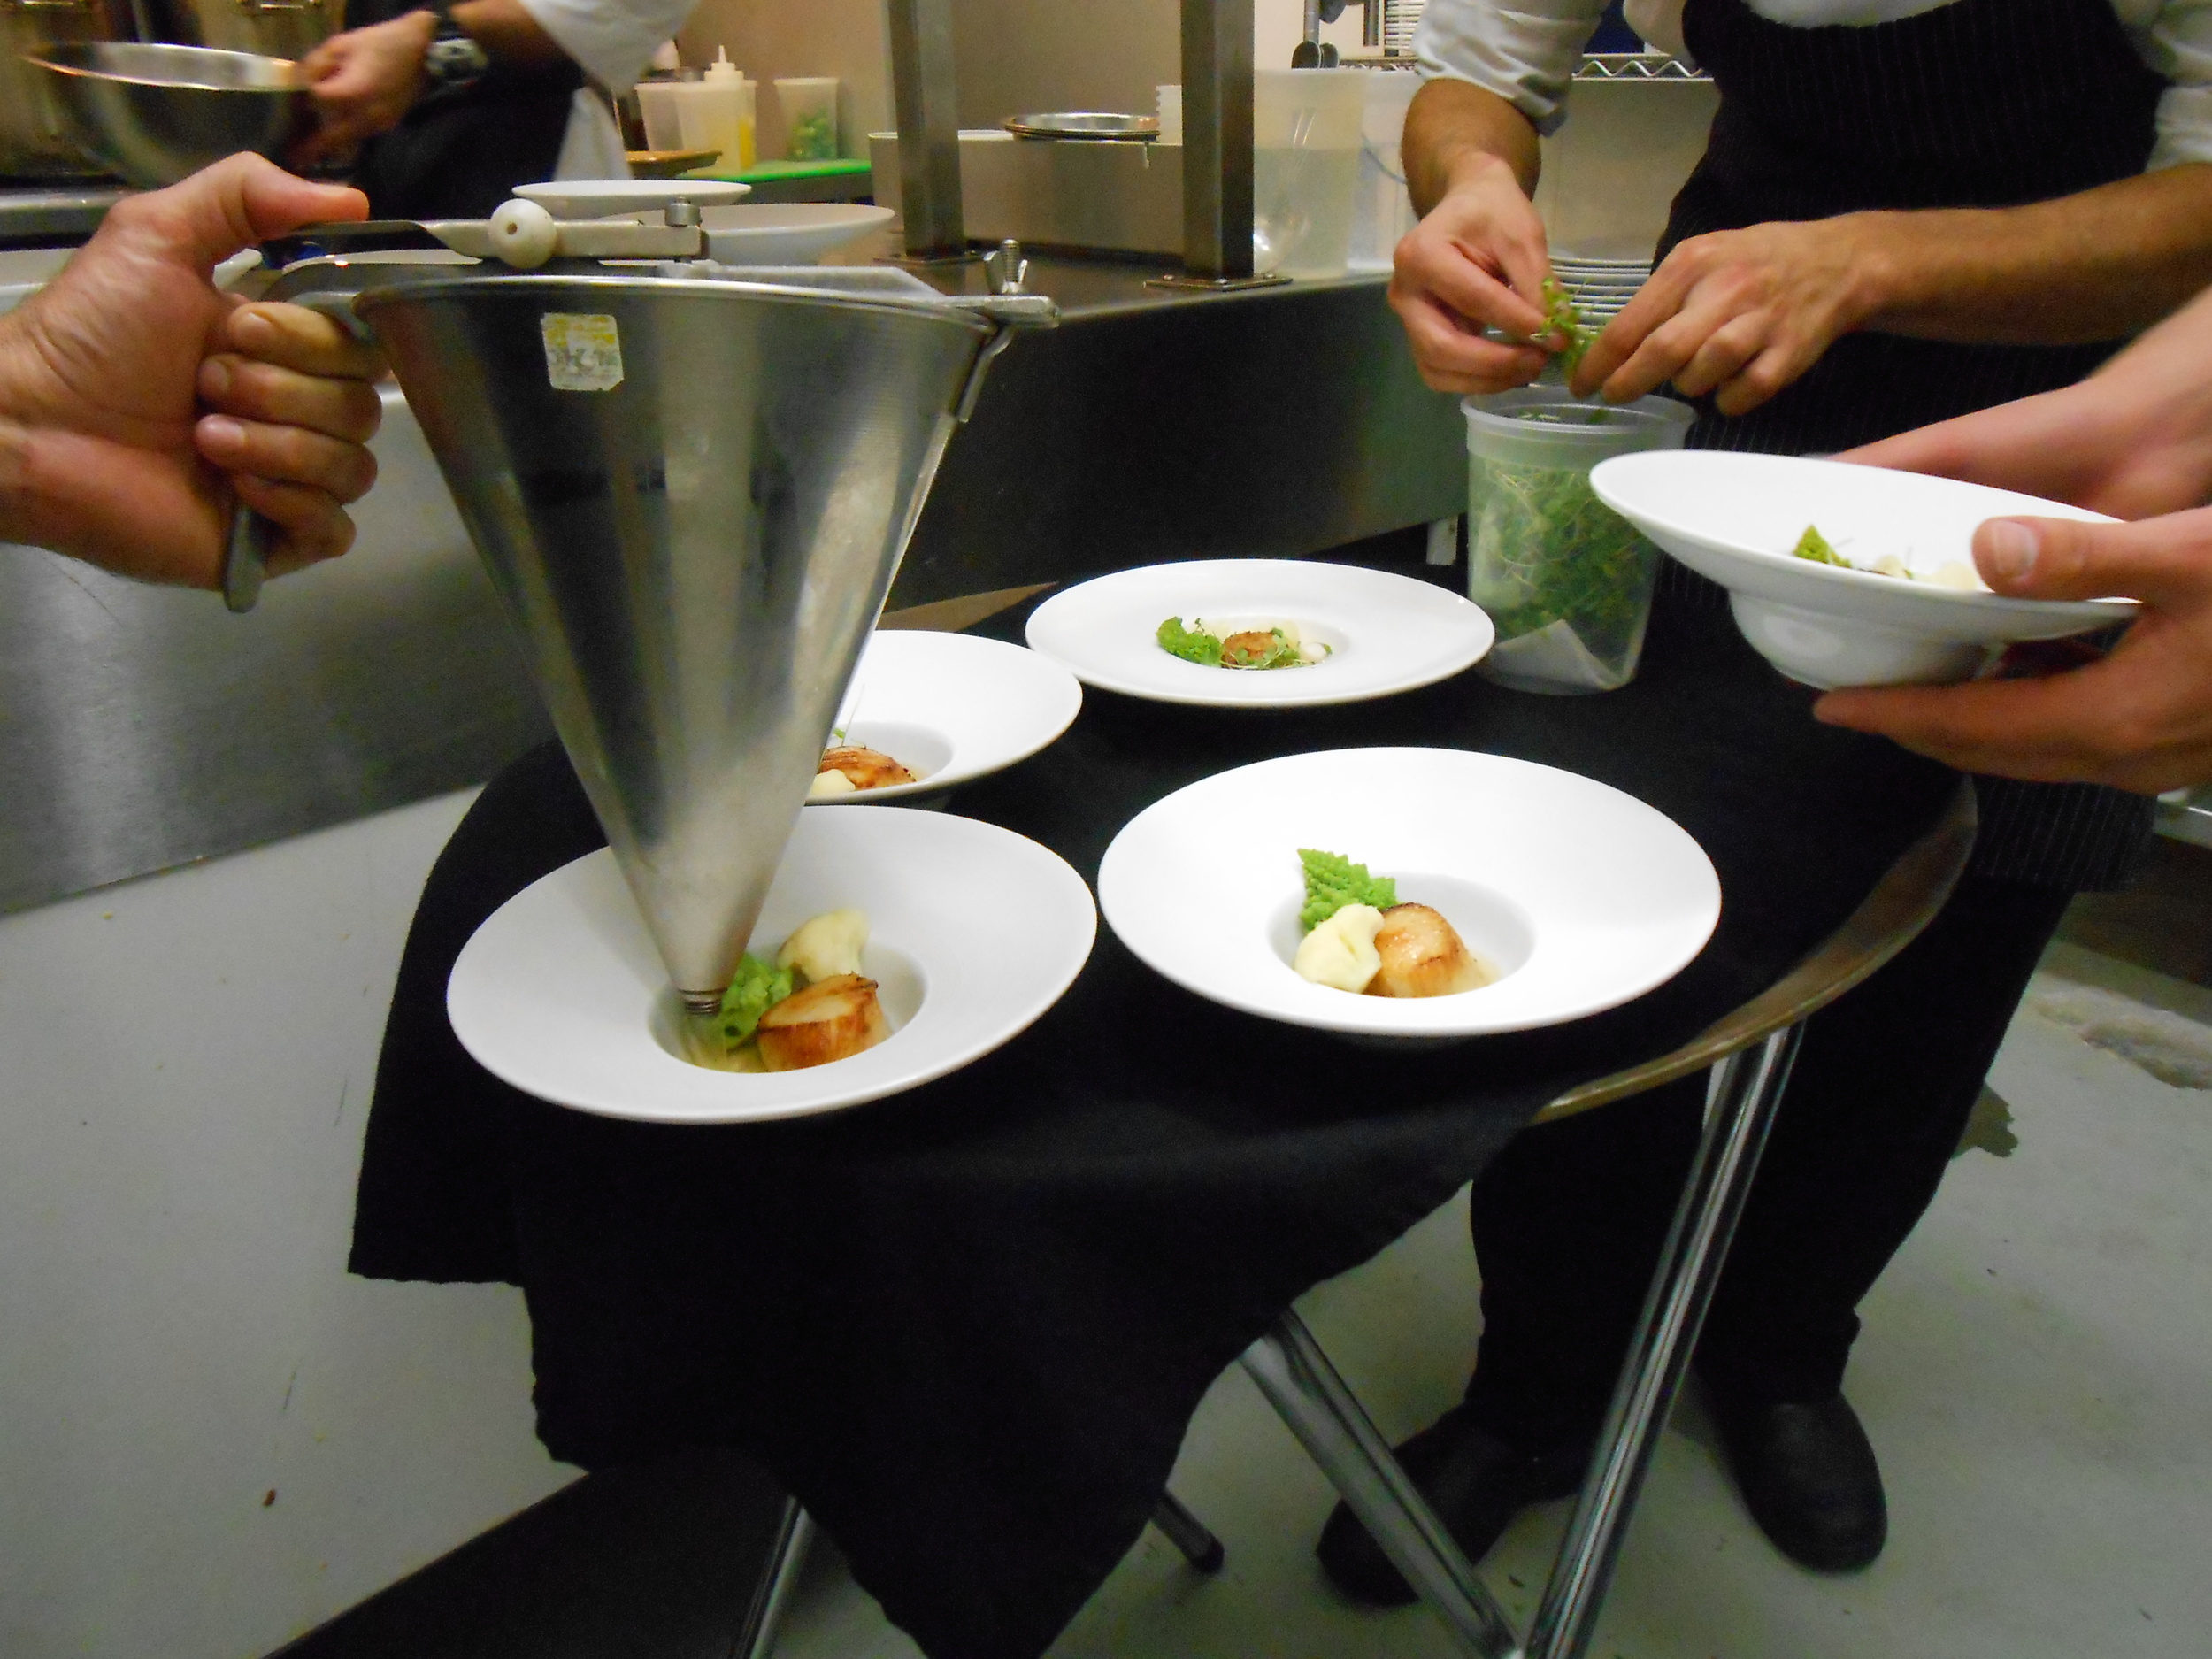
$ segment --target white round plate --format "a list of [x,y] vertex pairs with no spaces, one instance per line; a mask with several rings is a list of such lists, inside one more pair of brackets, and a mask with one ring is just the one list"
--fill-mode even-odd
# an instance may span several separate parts
[[[1480,660],[1495,639],[1489,616],[1463,596],[1428,582],[1356,566],[1293,560],[1225,559],[1155,565],[1090,580],[1050,598],[1033,613],[1025,632],[1030,647],[1069,667],[1087,685],[1152,701],[1202,706],[1284,708],[1349,703],[1394,695],[1452,677]],[[1203,666],[1171,656],[1156,643],[1156,629],[1170,616],[1232,622],[1287,619],[1297,622],[1306,641],[1330,644],[1333,654],[1319,663],[1287,670],[1241,671]]]
[[477,1062],[514,1087],[556,1103],[603,1116],[667,1124],[733,1124],[819,1113],[897,1094],[951,1072],[1000,1047],[1051,1008],[1082,968],[1095,937],[1095,909],[1083,879],[1048,848],[993,825],[950,815],[893,809],[801,814],[754,936],[756,951],[772,952],[801,921],[826,910],[855,905],[868,913],[872,933],[863,970],[878,980],[892,1037],[845,1061],[781,1074],[733,1074],[692,1065],[672,1051],[677,1007],[663,966],[609,850],[594,853],[544,877],[501,906],[464,948],[448,983],[448,1011],[456,1035]]
[[542,206],[557,219],[588,219],[659,209],[678,199],[692,201],[702,207],[738,202],[750,192],[751,186],[735,181],[622,179],[618,180],[580,180],[523,184],[516,187],[516,196]]
[[[1670,979],[1704,948],[1721,911],[1718,877],[1700,846],[1678,825],[1633,797],[1580,775],[1499,756],[1452,749],[1372,749],[1315,752],[1263,762],[1215,775],[1167,796],[1130,821],[1106,851],[1097,887],[1107,924],[1141,960],[1178,985],[1230,1008],[1298,1025],[1387,1038],[1458,1038],[1555,1025],[1621,1004]],[[1347,993],[1306,981],[1292,970],[1304,890],[1299,849],[1334,851],[1396,880],[1399,900],[1432,905],[1502,977],[1479,989],[1442,997],[1400,1000]]]
[[839,741],[878,749],[918,773],[918,781],[825,798],[816,805],[878,804],[941,791],[1004,769],[1047,747],[1065,731],[1081,708],[1081,686],[1065,668],[1019,646],[972,635],[912,630],[885,630],[872,635],[838,718]]
[[1861,565],[1893,553],[1911,569],[1930,574],[1955,560],[1972,566],[1971,539],[1978,526],[1993,517],[2024,516],[2109,523],[2105,515],[2008,491],[1936,477],[1826,460],[1709,450],[1676,450],[1615,457],[1592,470],[1594,493],[1682,564],[1730,589],[1736,622],[1749,642],[1786,675],[1813,687],[1949,682],[1971,679],[2007,641],[2062,637],[2126,622],[2137,609],[2132,600],[2034,601],[1946,588],[1799,559],[1792,550],[1810,524],[1841,554]]

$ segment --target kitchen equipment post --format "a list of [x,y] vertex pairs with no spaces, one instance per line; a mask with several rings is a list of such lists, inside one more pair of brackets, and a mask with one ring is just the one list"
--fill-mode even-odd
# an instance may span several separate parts
[[952,430],[964,416],[1006,320],[1049,322],[1050,303],[1032,297],[960,301],[671,277],[559,274],[418,281],[363,294],[357,309],[379,335],[518,634],[526,660],[686,1009],[715,1010],[751,932],[861,650],[875,621]]
[[900,205],[906,256],[919,262],[969,257],[964,224],[951,0],[887,0],[895,117],[899,135]]
[[1184,272],[1157,280],[1164,286],[1223,289],[1274,283],[1284,278],[1255,274],[1253,251],[1253,0],[1181,0],[1181,31],[1183,142]]

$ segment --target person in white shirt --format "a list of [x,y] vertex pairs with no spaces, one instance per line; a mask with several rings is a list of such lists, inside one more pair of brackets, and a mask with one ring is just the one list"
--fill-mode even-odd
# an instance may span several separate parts
[[[1576,392],[1624,402],[1668,385],[1699,405],[1692,446],[1832,454],[2070,385],[2212,281],[2212,5],[2195,0],[1631,0],[1629,22],[1711,73],[1720,97],[1704,157],[1675,200],[1652,279],[1589,347],[1571,377]],[[1972,863],[1941,915],[1887,966],[1811,1021],[1695,1358],[1729,1464],[1755,1520],[1795,1561],[1831,1571],[1868,1564],[1886,1540],[1886,1504],[1872,1447],[1840,1389],[1863,1296],[1932,1200],[2024,987],[2074,890],[2124,882],[2149,836],[2149,801],[2105,788],[1977,778],[1982,824]],[[1483,1279],[1485,1334],[1464,1403],[1402,1448],[1402,1460],[1471,1555],[1484,1555],[1521,1506],[1574,1488],[1625,1345],[1698,1125],[1702,1083],[1696,1080],[1521,1135],[1476,1185],[1471,1217]],[[1402,150],[1419,225],[1398,246],[1390,296],[1426,382],[1476,395],[1528,382],[1568,343],[1545,334],[1546,234],[1532,204],[1541,134],[1566,117],[1565,88],[1605,0],[1430,0],[1417,38],[1426,81],[1409,109]],[[1339,1508],[1319,1545],[1330,1576],[1355,1598],[1390,1603],[1412,1594],[1348,1510]],[[1932,706],[1830,700],[1828,718],[1931,737]],[[1662,604],[1718,603],[1715,589],[1671,571]],[[2144,654],[2125,646],[2099,684],[2110,685]]]
[[525,181],[629,176],[623,144],[606,94],[626,90],[645,70],[653,53],[687,19],[696,0],[355,0],[348,16],[357,26],[324,42],[301,63],[321,120],[319,129],[293,158],[302,165],[362,150],[357,180],[369,193],[376,216],[418,219],[486,216]]

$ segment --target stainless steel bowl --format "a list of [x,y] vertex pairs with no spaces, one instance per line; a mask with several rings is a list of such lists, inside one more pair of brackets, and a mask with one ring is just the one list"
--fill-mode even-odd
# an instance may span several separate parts
[[296,83],[292,60],[187,46],[77,42],[25,55],[25,61],[42,72],[68,138],[131,185],[150,188],[173,184],[204,165],[242,150],[278,157],[312,119],[308,96]]

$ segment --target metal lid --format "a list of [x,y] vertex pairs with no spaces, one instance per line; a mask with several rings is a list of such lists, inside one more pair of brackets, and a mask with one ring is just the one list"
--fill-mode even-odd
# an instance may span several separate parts
[[1018,137],[1104,142],[1156,142],[1159,137],[1159,125],[1156,117],[1102,111],[1064,111],[1025,114],[1007,119],[1002,126]]

